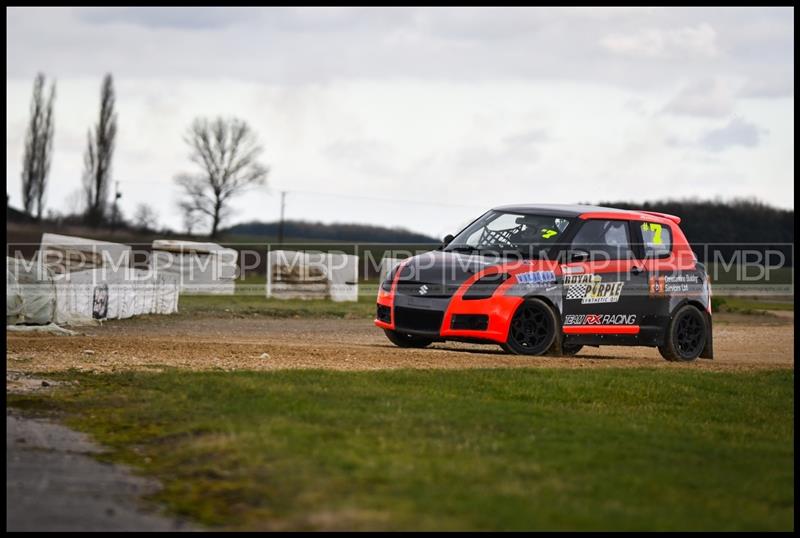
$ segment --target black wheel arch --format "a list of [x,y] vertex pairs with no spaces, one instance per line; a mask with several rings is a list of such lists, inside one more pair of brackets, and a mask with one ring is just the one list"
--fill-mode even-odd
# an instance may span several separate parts
[[523,300],[536,299],[540,300],[546,303],[549,307],[553,309],[559,319],[559,325],[560,323],[561,311],[558,307],[552,300],[549,296],[535,293],[531,293],[523,296]]

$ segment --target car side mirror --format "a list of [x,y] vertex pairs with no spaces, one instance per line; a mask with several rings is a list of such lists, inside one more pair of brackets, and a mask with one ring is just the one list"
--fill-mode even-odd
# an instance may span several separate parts
[[452,234],[449,234],[444,237],[442,242],[442,246],[446,246],[453,241],[454,237]]
[[576,249],[569,252],[568,261],[571,262],[585,262],[589,260],[590,255],[588,251],[580,249]]

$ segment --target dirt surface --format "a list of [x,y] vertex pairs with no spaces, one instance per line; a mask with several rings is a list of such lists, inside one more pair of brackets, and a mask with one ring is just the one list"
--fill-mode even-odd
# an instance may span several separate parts
[[628,367],[689,368],[720,370],[743,370],[794,367],[793,353],[794,339],[793,316],[779,316],[719,314],[714,317],[715,360],[700,359],[692,363],[671,363],[662,359],[656,348],[632,347],[585,347],[576,357],[525,357],[505,354],[498,346],[455,343],[437,343],[423,350],[401,349],[393,346],[369,320],[232,318],[172,316],[154,316],[106,323],[100,327],[82,328],[78,336],[57,336],[45,334],[7,332],[7,370],[42,373],[73,368],[85,371],[108,372],[130,369],[157,370],[166,367],[233,370],[240,369],[268,370],[290,368],[319,368],[343,370],[372,370],[402,368],[451,368],[556,367],[571,368]]
[[61,382],[50,379],[46,379],[39,375],[13,370],[6,368],[6,382],[7,392],[12,393],[28,393],[45,392],[54,387],[65,384],[65,382]]
[[158,490],[158,484],[151,480],[135,476],[125,467],[98,462],[90,456],[102,452],[102,448],[89,440],[85,435],[45,420],[24,417],[14,410],[7,410],[7,531],[157,531],[190,530],[189,525],[180,520],[160,516],[140,503],[140,497]]

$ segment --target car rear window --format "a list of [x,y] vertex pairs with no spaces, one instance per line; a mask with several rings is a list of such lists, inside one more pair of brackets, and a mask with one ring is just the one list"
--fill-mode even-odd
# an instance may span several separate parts
[[671,230],[669,226],[657,223],[643,222],[640,227],[642,234],[645,252],[645,256],[657,258],[665,257],[670,254],[672,245],[671,236]]

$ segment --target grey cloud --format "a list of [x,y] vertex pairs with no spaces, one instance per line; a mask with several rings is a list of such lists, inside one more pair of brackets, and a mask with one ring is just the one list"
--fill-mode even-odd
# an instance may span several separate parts
[[476,146],[464,148],[454,153],[454,165],[468,175],[475,172],[482,173],[489,171],[497,171],[520,166],[526,168],[536,164],[542,158],[542,153],[538,144],[549,140],[549,136],[545,130],[539,129],[503,137],[501,145],[497,148],[485,146]]
[[633,97],[624,102],[624,107],[638,115],[646,115],[647,113],[646,103],[642,98]]
[[382,141],[371,139],[342,139],[329,144],[323,149],[323,153],[332,161],[339,162],[350,170],[364,172],[371,175],[381,177],[398,175],[397,161],[392,158],[392,149],[390,145]]
[[439,38],[469,41],[484,40],[501,40],[529,36],[545,32],[549,17],[553,12],[545,10],[535,10],[523,8],[514,8],[502,10],[465,8],[461,9],[419,11],[412,21],[417,30]]
[[138,8],[79,8],[74,10],[78,19],[94,25],[111,24],[128,24],[151,28],[197,29],[203,30],[208,29],[221,28],[245,21],[250,21],[261,16],[263,11],[251,8],[243,9],[231,9],[204,7],[191,9],[172,7],[142,7]]
[[[767,130],[759,127],[755,124],[739,117],[734,117],[725,126],[709,130],[697,137],[685,136],[671,134],[664,136],[664,143],[669,147],[680,149],[694,149],[701,148],[709,152],[717,153],[736,146],[752,148],[759,146],[763,135],[769,134]],[[694,156],[693,159],[706,159],[707,157]]]
[[[587,81],[613,84],[635,89],[658,89],[680,77],[701,78],[718,72],[744,79],[769,79],[791,71],[793,32],[792,20],[779,10],[725,10],[525,9],[455,9],[367,8],[333,9],[134,8],[116,9],[35,10],[11,8],[7,14],[7,77],[31,77],[37,68],[67,76],[100,74],[111,67],[121,76],[162,77],[232,78],[282,84],[323,83],[343,79],[419,78],[470,82],[499,79],[537,79]],[[643,27],[660,29],[653,40],[668,53],[654,56],[612,54],[600,43],[609,36],[633,36],[632,47],[649,46],[639,38]],[[689,49],[708,52],[686,55],[677,62],[674,51],[683,41]],[[771,31],[746,32],[751,24],[769,27]],[[748,50],[762,51],[754,58]]]
[[505,144],[512,149],[523,149],[535,144],[549,141],[550,137],[548,133],[545,129],[535,129],[532,130],[507,136],[504,140]]
[[237,25],[248,26],[272,32],[323,33],[349,32],[367,29],[375,30],[381,28],[398,27],[415,24],[418,19],[411,10],[399,9],[362,8],[357,10],[320,7],[312,9],[294,8],[252,8],[238,7],[234,8],[204,7],[185,8],[175,7],[140,7],[136,8],[72,8],[78,19],[95,25],[112,24],[127,24],[154,29],[166,28],[202,30],[212,30]]
[[738,117],[733,119],[725,126],[708,132],[700,138],[699,143],[708,150],[714,152],[719,152],[732,147],[739,146],[751,148],[758,146],[761,140],[762,134],[767,134],[766,130],[760,128],[756,125]]
[[793,73],[787,71],[784,77],[775,77],[771,79],[751,79],[747,82],[739,93],[740,97],[751,98],[777,98],[792,97],[794,94]]
[[520,170],[519,166],[529,166],[538,162],[541,156],[539,151],[533,147],[523,151],[517,151],[506,148],[497,151],[481,146],[472,146],[457,151],[453,156],[453,169],[458,171],[458,177],[467,178],[476,176],[497,177],[504,176],[510,170]]
[[691,145],[687,141],[676,135],[671,134],[664,137],[664,142],[668,147],[677,148],[685,147]]
[[718,55],[718,48],[716,42],[717,33],[713,27],[707,23],[703,22],[695,26],[688,26],[677,28],[649,28],[626,34],[624,33],[609,34],[603,37],[600,42],[603,47],[612,53],[634,57],[657,58],[689,57],[697,55],[710,58]]
[[669,113],[683,115],[713,117],[722,117],[727,116],[733,111],[735,102],[734,96],[735,92],[725,83],[718,79],[703,79],[685,87],[664,107],[663,111]]

